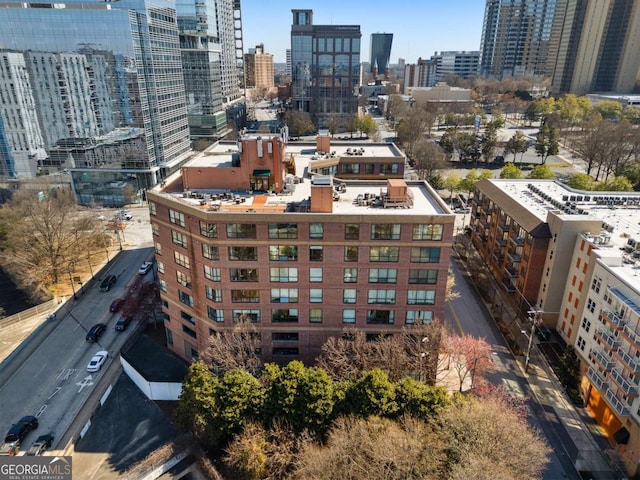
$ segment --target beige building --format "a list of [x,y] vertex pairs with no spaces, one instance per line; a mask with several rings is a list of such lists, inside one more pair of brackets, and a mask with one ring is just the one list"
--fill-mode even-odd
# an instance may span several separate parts
[[406,89],[405,94],[410,96],[414,99],[416,103],[422,105],[430,102],[445,103],[467,103],[471,105],[474,103],[471,97],[471,90],[458,87],[452,87],[444,83],[440,83],[432,87],[410,87]]
[[246,87],[263,88],[274,88],[274,74],[273,55],[265,53],[263,43],[249,50],[249,53],[244,55],[245,74],[246,82]]

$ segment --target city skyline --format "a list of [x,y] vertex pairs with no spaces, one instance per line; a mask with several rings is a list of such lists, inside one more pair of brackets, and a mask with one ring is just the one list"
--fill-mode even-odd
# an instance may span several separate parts
[[417,4],[408,0],[400,0],[393,4],[393,11],[398,14],[383,14],[389,9],[390,3],[378,1],[345,3],[334,0],[328,0],[321,5],[312,5],[308,2],[293,0],[277,0],[268,4],[254,0],[245,0],[242,5],[243,41],[245,52],[263,42],[267,53],[274,54],[274,63],[286,63],[285,50],[290,47],[291,9],[314,9],[314,25],[360,25],[363,39],[361,53],[361,61],[369,61],[369,40],[372,33],[394,33],[390,64],[396,64],[399,58],[404,58],[407,63],[414,63],[419,57],[428,58],[437,51],[466,50],[479,50],[485,3],[471,0],[457,0],[446,2],[430,0]]

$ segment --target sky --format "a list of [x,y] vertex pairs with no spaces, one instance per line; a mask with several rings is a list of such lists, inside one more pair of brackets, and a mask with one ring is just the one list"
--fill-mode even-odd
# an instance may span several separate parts
[[415,63],[419,57],[428,58],[437,51],[464,50],[479,50],[485,3],[480,0],[326,0],[321,1],[299,0],[241,0],[244,53],[263,42],[266,53],[274,54],[274,63],[285,63],[285,50],[289,48],[292,19],[291,9],[313,9],[313,25],[359,25],[362,36],[361,47],[361,61],[369,62],[370,37],[371,33],[394,33],[390,62],[395,65],[401,57],[408,63]]

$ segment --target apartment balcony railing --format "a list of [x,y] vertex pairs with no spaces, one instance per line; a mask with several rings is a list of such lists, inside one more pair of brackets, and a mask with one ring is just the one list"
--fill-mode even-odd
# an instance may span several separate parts
[[518,271],[516,268],[510,267],[505,267],[505,271],[509,277],[514,278],[516,278],[518,275]]
[[629,355],[619,347],[615,353],[616,357],[620,360],[625,367],[629,369],[632,373],[636,374],[640,373],[640,362],[637,361]]
[[493,255],[493,259],[495,263],[500,264],[504,261],[504,255],[499,254],[494,252]]
[[630,411],[628,407],[620,400],[616,397],[614,392],[609,388],[605,393],[604,397],[609,404],[615,412],[622,417],[626,417],[630,416]]
[[631,383],[626,379],[618,372],[614,369],[610,372],[609,377],[620,389],[624,391],[627,395],[636,397],[639,396],[639,386]]
[[600,339],[605,344],[609,347],[609,350],[616,351],[621,344],[617,339],[609,333],[603,330],[599,329],[596,332],[596,337]]
[[608,372],[612,370],[615,364],[611,359],[597,348],[592,348],[589,353],[590,358],[596,361],[599,365],[604,371]]
[[512,293],[513,293],[516,291],[515,286],[511,281],[509,278],[504,278],[502,283],[507,292]]
[[500,237],[496,239],[496,243],[502,247],[506,247],[507,243],[506,239],[500,238]]
[[498,228],[505,232],[509,231],[510,226],[507,224],[502,222],[498,224]]
[[596,388],[599,392],[603,392],[609,388],[608,385],[603,377],[599,375],[599,374],[593,367],[589,367],[587,371],[587,376],[590,381]]
[[516,252],[511,251],[507,253],[509,257],[514,263],[516,263],[520,262],[522,258],[521,254],[516,253]]
[[511,236],[510,239],[511,242],[517,246],[523,246],[525,242],[525,239],[522,237],[515,236]]
[[611,311],[602,311],[599,316],[607,322],[611,324],[618,330],[622,330],[626,324],[626,320],[622,318],[615,313]]
[[622,331],[623,335],[629,339],[633,344],[636,349],[640,350],[640,336],[632,329],[627,325],[625,325]]

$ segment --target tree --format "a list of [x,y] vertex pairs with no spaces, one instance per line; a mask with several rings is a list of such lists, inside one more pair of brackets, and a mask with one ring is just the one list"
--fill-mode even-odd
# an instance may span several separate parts
[[628,106],[624,108],[622,114],[624,119],[630,123],[634,125],[640,124],[640,107],[634,106]]
[[380,369],[374,369],[363,373],[359,379],[347,388],[344,404],[344,408],[347,412],[342,412],[365,418],[372,415],[384,416],[388,417],[394,415],[398,409],[398,405],[396,401],[395,386],[389,379],[388,375]]
[[411,158],[414,153],[414,149],[417,142],[422,139],[430,128],[433,122],[434,115],[422,108],[407,109],[405,114],[400,120],[397,127],[397,136],[399,141],[406,150]]
[[406,103],[400,94],[392,94],[388,96],[386,112],[386,118],[394,121],[398,118],[403,117],[404,113],[407,108]]
[[527,150],[527,141],[526,137],[522,131],[517,130],[511,138],[506,142],[504,150],[506,156],[511,153],[515,156],[513,161],[515,164],[517,157],[518,153],[524,154]]
[[505,179],[517,179],[522,178],[522,170],[514,163],[508,163],[501,169],[500,178]]
[[537,135],[536,139],[535,150],[539,157],[540,155],[543,166],[546,162],[548,156],[557,155],[559,151],[559,134],[557,128],[544,121]]
[[595,180],[591,176],[586,173],[577,173],[570,176],[567,181],[567,186],[568,186],[574,189],[587,191],[594,190],[596,185]]
[[480,176],[476,170],[472,169],[467,173],[466,177],[458,182],[458,188],[463,191],[465,191],[470,195],[473,191],[474,185],[479,179],[480,181]]
[[444,409],[451,405],[452,401],[448,391],[444,387],[438,386],[430,386],[409,377],[405,377],[396,384],[396,399],[399,407],[399,411],[405,415],[409,415],[427,421],[433,418]]
[[414,145],[414,150],[412,158],[414,161],[414,167],[417,174],[422,180],[429,180],[440,170],[444,169],[446,166],[443,150],[437,145],[431,141],[421,137]]
[[497,148],[497,130],[498,128],[496,122],[490,122],[485,128],[484,132],[481,138],[481,152],[484,159],[485,163],[488,163],[494,159]]
[[590,175],[594,169],[599,164],[600,160],[606,158],[611,148],[610,136],[610,123],[601,119],[597,119],[584,126],[582,134],[575,143],[573,148],[579,153],[583,160],[587,163],[586,174]]
[[545,164],[541,165],[537,165],[532,169],[527,178],[534,179],[553,179],[557,177],[551,170],[549,166]]
[[353,114],[352,115],[348,115],[345,119],[345,123],[344,124],[345,130],[349,132],[350,134],[350,138],[353,138],[353,132],[357,130],[357,115]]
[[633,191],[633,186],[630,180],[622,176],[614,177],[610,180],[603,182],[598,186],[597,190],[606,191],[626,191],[628,192]]
[[333,113],[330,113],[327,119],[327,127],[333,139],[334,134],[338,132],[340,127],[340,120],[337,114]]
[[315,127],[309,113],[299,110],[289,110],[285,113],[285,117],[284,119],[285,123],[289,128],[291,135],[298,136],[309,134],[315,131]]
[[452,204],[454,195],[460,188],[461,179],[456,173],[452,173],[446,177],[444,181],[444,188],[449,191],[449,198],[450,202]]
[[451,159],[454,152],[455,152],[457,139],[456,138],[458,133],[455,128],[448,128],[443,134],[440,140],[440,146],[444,151],[447,156],[447,159]]
[[354,128],[360,132],[360,138],[364,132],[367,136],[372,136],[378,129],[377,125],[370,114],[364,115],[356,115],[355,120]]
[[481,376],[483,372],[492,366],[491,351],[490,345],[482,338],[477,338],[471,335],[465,334],[460,335],[456,334],[450,334],[445,339],[443,346],[442,357],[441,363],[445,363],[456,372],[459,382],[459,390],[462,391],[465,382],[469,377],[473,385],[476,376]]
[[221,374],[238,369],[243,369],[254,374],[258,371],[262,363],[260,357],[261,340],[259,331],[248,316],[240,315],[231,329],[218,331],[209,336],[209,344],[207,348],[201,355],[202,361],[213,371]]
[[622,105],[618,101],[612,100],[602,100],[597,103],[594,108],[601,114],[604,119],[611,120],[619,120],[622,116]]

